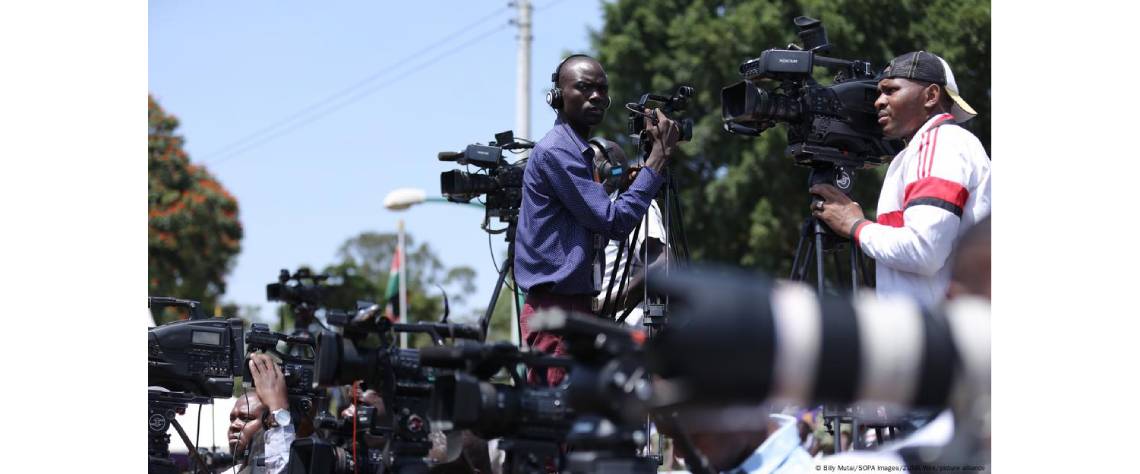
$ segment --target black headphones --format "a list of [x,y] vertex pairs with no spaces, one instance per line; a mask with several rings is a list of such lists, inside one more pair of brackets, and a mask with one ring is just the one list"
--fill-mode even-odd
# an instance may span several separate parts
[[563,103],[562,94],[558,83],[560,75],[560,71],[564,64],[571,59],[578,57],[585,57],[589,58],[591,56],[584,54],[572,54],[561,61],[557,66],[551,76],[551,80],[553,84],[552,88],[548,90],[546,97],[546,101],[553,109],[558,110],[562,109]]
[[600,157],[596,154],[593,160],[594,166],[594,181],[603,184],[609,182],[616,188],[625,170],[624,164],[617,161],[612,152],[614,144],[600,136],[597,136],[589,139],[589,143],[595,146],[597,150],[600,150]]

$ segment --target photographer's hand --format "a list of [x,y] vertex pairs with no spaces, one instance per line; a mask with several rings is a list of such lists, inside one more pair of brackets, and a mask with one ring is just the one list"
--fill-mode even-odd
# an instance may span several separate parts
[[808,189],[810,193],[823,198],[822,209],[813,206],[812,215],[825,223],[837,234],[844,237],[850,238],[851,229],[857,221],[864,218],[863,212],[859,203],[853,201],[837,188],[830,184],[817,184]]
[[250,368],[256,391],[258,396],[271,412],[281,408],[288,409],[288,402],[286,392],[285,378],[279,365],[265,354],[255,353],[250,355]]
[[662,172],[673,152],[680,137],[680,129],[677,123],[667,117],[658,108],[653,111],[657,118],[657,125],[653,124],[649,118],[644,118],[646,129],[652,137],[653,145],[649,157],[646,162],[646,166],[658,173]]

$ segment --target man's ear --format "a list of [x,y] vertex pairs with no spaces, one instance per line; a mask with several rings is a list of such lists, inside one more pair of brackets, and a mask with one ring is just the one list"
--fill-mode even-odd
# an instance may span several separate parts
[[923,90],[924,107],[928,109],[933,109],[937,108],[942,100],[942,96],[946,93],[945,89],[940,85],[931,83]]

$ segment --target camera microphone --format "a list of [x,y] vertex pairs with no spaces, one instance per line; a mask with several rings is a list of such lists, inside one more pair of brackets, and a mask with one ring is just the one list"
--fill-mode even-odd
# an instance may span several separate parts
[[464,152],[451,152],[446,151],[438,153],[438,161],[457,161],[464,158]]

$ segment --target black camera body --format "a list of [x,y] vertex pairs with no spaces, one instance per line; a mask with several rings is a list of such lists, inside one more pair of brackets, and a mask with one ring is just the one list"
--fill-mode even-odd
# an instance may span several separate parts
[[322,435],[295,440],[291,446],[290,463],[290,472],[317,472],[334,474],[367,473],[383,472],[383,450],[369,446],[366,441],[366,436],[375,434],[379,420],[375,406],[359,405],[356,409],[354,419],[340,418],[327,412],[317,414],[314,418],[314,427]]
[[291,306],[306,305],[313,307],[320,306],[328,291],[325,282],[329,279],[329,275],[321,274],[314,274],[307,268],[302,267],[295,272],[291,273],[286,269],[281,270],[276,283],[267,284],[266,289],[267,300],[283,302]]
[[[639,139],[641,151],[647,155],[651,151],[652,141],[645,137],[645,124],[644,120],[647,116],[655,124],[657,120],[656,115],[651,115],[650,108],[660,108],[664,114],[669,115],[683,111],[687,108],[688,100],[694,93],[694,89],[689,86],[679,86],[673,95],[667,96],[650,93],[643,94],[636,103],[627,103],[626,108],[630,111],[627,122],[628,136]],[[685,118],[679,121],[680,135],[678,141],[684,142],[692,140],[693,121],[689,118]]]
[[[760,57],[744,62],[739,69],[745,80],[722,89],[722,114],[726,130],[733,133],[755,136],[780,122],[787,126],[788,154],[800,165],[826,171],[813,178],[813,182],[831,182],[849,195],[853,186],[854,170],[880,165],[903,148],[902,141],[885,139],[877,123],[877,113],[874,104],[878,96],[876,74],[868,61],[837,59],[819,55],[831,50],[821,21],[805,17],[796,17],[795,22],[804,46],[791,45],[786,49],[770,49],[761,53]],[[822,86],[813,79],[812,72],[816,65],[838,71],[831,86]],[[767,89],[761,86],[762,81],[777,81],[779,86]]]
[[[433,385],[434,371],[421,365],[419,350],[399,348],[395,343],[397,333],[427,333],[435,344],[442,344],[445,338],[477,338],[482,334],[478,328],[455,324],[421,322],[413,324],[395,323],[379,315],[379,307],[361,301],[361,308],[353,315],[338,313],[328,319],[330,324],[342,327],[343,334],[327,331],[319,333],[316,339],[315,380],[317,385],[325,387],[349,384],[359,379],[380,393],[386,407],[386,415],[371,420],[368,434],[385,437],[390,456],[384,457],[384,466],[395,469],[401,465],[419,465],[432,446],[429,439],[430,427],[427,414]],[[369,342],[377,338],[380,343]]]
[[440,182],[442,195],[452,202],[465,203],[481,195],[486,195],[486,216],[483,229],[494,234],[500,231],[490,231],[487,226],[491,218],[496,218],[501,222],[511,224],[517,222],[518,210],[521,205],[523,173],[525,166],[525,159],[512,164],[503,159],[503,151],[513,151],[533,148],[534,144],[527,141],[518,141],[511,130],[495,134],[495,140],[486,145],[476,144],[468,145],[464,152],[440,152],[437,157],[441,161],[452,161],[464,165],[473,165],[483,170],[485,174],[454,170],[441,173]]
[[[563,439],[568,431],[573,414],[564,388],[528,386],[515,369],[519,364],[544,368],[548,366],[545,361],[555,360],[536,353],[521,352],[516,346],[506,342],[483,344],[473,342],[451,347],[438,346],[421,349],[421,364],[442,370],[436,375],[429,415],[431,419],[450,429],[464,429],[486,439],[503,437],[558,442]],[[514,385],[493,383],[489,380],[503,368],[514,377]]]
[[[306,347],[311,353],[315,354],[315,340],[305,336],[291,336],[271,331],[266,324],[253,323],[246,337],[247,353],[258,351],[269,352],[281,360],[280,365],[285,380],[286,392],[291,407],[295,407],[300,414],[308,411],[318,393],[315,387],[315,371],[313,359],[292,355],[293,351],[283,353],[277,350],[278,342],[285,342],[294,349],[304,351]],[[250,381],[251,386],[255,386],[247,357],[244,364],[243,379]]]
[[[169,390],[204,396],[224,398],[232,396],[234,375],[240,374],[244,345],[243,341],[244,333],[242,321],[236,318],[203,318],[177,321],[148,329],[148,385],[163,387]],[[151,298],[151,303],[174,304],[183,301],[170,298]],[[196,311],[190,315],[197,318]]]

